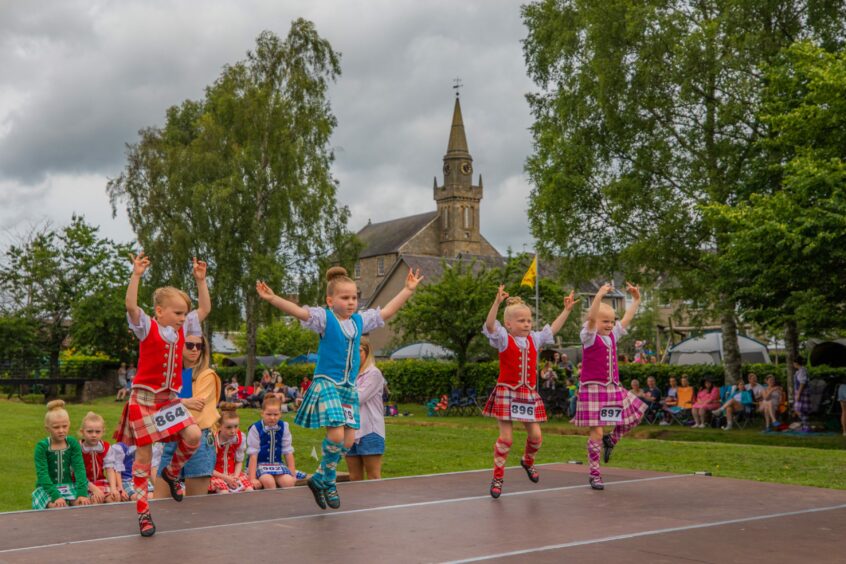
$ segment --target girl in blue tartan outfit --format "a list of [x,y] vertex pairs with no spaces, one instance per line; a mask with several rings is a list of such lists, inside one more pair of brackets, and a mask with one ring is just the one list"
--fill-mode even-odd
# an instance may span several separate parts
[[419,271],[409,270],[404,287],[385,307],[358,312],[358,292],[356,284],[342,267],[332,267],[327,272],[327,308],[300,306],[278,296],[261,280],[256,287],[259,296],[284,312],[300,320],[303,326],[318,333],[320,337],[317,363],[313,380],[296,415],[295,423],[306,428],[326,427],[326,437],[323,441],[320,467],[307,482],[320,509],[340,507],[340,499],[335,482],[337,464],[355,442],[355,430],[360,427],[359,404],[355,381],[359,368],[359,345],[361,336],[380,327],[397,312],[411,296],[422,278]]

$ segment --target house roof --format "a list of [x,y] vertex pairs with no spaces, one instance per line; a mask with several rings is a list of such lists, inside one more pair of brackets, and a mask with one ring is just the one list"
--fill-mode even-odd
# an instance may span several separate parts
[[504,266],[507,262],[505,258],[500,256],[464,255],[452,258],[433,256],[401,254],[398,260],[393,264],[380,283],[374,290],[366,307],[370,307],[373,301],[379,294],[384,286],[391,278],[393,274],[402,264],[404,268],[419,269],[429,281],[439,280],[442,275],[445,265],[450,266],[459,262],[466,264],[473,263],[473,271],[477,272],[483,268],[498,267]]
[[439,216],[437,211],[433,211],[379,223],[369,223],[357,233],[358,238],[362,240],[365,246],[359,254],[359,258],[364,258],[398,252],[401,246]]

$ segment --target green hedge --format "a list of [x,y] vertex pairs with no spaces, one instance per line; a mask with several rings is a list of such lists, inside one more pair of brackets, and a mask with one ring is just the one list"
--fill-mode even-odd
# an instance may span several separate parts
[[[377,365],[382,372],[396,401],[421,403],[443,394],[449,394],[457,382],[457,364],[452,361],[422,360],[381,361]],[[723,367],[718,365],[625,364],[620,366],[620,377],[624,385],[629,387],[632,379],[637,378],[643,386],[649,376],[654,376],[660,389],[666,389],[670,376],[680,377],[685,373],[694,387],[699,387],[705,377],[710,377],[717,387],[724,383]],[[480,363],[472,363],[465,366],[464,382],[466,388],[475,388],[479,394],[495,384],[498,374],[498,361]],[[782,385],[786,385],[786,371],[784,365],[759,364],[746,364],[741,367],[744,377],[754,371],[762,384],[768,374],[773,374]],[[312,376],[314,369],[314,364],[283,365],[276,368],[287,385],[298,385],[304,376]],[[825,365],[808,368],[810,377],[846,382],[846,368],[832,368]],[[242,367],[227,367],[218,369],[218,373],[225,382],[233,375],[239,376],[239,382],[243,383],[245,372]],[[262,368],[257,371],[260,378]],[[562,370],[559,375],[563,381]]]

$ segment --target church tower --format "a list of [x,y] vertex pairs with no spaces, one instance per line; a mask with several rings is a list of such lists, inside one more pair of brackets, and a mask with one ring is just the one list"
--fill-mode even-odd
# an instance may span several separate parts
[[480,204],[483,194],[482,178],[480,174],[478,185],[473,185],[472,180],[473,171],[472,158],[468,149],[459,100],[456,96],[452,122],[447,151],[443,159],[443,185],[439,186],[436,177],[434,184],[434,196],[439,214],[438,224],[441,252],[441,256],[450,257],[461,255],[482,255],[482,238],[480,232]]

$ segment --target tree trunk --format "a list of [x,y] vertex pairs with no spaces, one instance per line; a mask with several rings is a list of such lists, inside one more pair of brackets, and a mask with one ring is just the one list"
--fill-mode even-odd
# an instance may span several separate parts
[[737,334],[737,326],[734,308],[734,302],[729,299],[724,303],[721,321],[721,325],[723,341],[723,357],[725,381],[725,385],[734,385],[741,377],[741,358]]
[[254,378],[256,363],[256,352],[257,330],[258,321],[257,320],[257,297],[254,291],[250,290],[247,294],[245,311],[246,309],[246,377],[245,386],[249,386]]
[[794,399],[794,379],[795,369],[793,364],[799,356],[799,337],[797,324],[795,320],[790,320],[785,323],[785,338],[786,360],[787,384],[787,389],[788,399],[791,405]]

